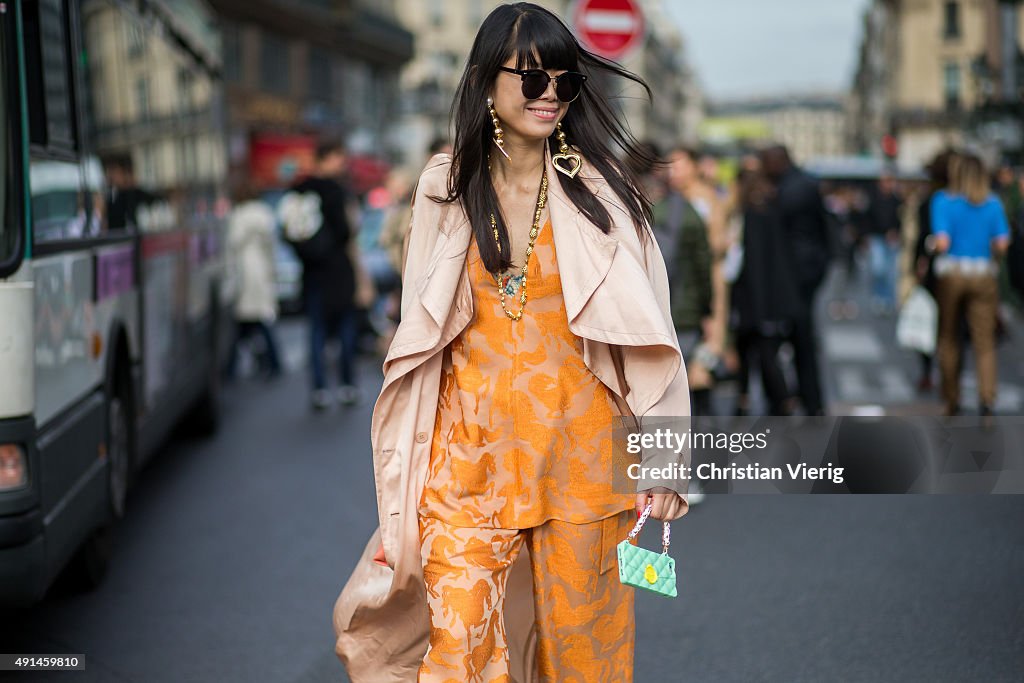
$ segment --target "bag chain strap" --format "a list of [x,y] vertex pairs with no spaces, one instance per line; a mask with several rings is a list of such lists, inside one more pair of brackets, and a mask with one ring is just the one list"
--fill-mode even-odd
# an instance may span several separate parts
[[[648,502],[640,517],[633,528],[628,535],[628,539],[634,539],[639,533],[651,513],[653,506],[653,502]],[[663,554],[667,554],[670,543],[670,523],[667,521],[663,521],[663,535],[662,540],[663,550]]]

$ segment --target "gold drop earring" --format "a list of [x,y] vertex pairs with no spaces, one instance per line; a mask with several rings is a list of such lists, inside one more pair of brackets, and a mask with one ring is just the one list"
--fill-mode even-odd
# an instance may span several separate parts
[[510,161],[510,157],[504,148],[503,131],[493,105],[493,99],[489,96],[487,99],[487,108],[490,115],[491,116],[494,129],[493,141],[505,158]]
[[552,164],[556,170],[570,178],[574,178],[580,170],[582,166],[582,160],[579,154],[573,151],[567,144],[565,134],[560,121],[556,125],[557,135],[560,147],[558,153],[552,157]]

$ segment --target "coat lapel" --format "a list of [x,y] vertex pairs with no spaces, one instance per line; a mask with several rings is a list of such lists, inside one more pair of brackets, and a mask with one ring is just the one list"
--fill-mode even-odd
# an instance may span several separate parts
[[456,206],[447,215],[456,217],[456,224],[446,232],[443,230],[451,224],[442,226],[442,232],[437,241],[428,267],[415,284],[420,301],[434,324],[434,333],[439,337],[461,284],[469,285],[468,279],[463,277],[465,270],[465,260],[471,236],[470,222],[461,209]]
[[414,369],[430,355],[442,342],[443,333],[452,331],[445,329],[453,305],[457,299],[462,327],[472,318],[472,290],[465,272],[465,259],[471,235],[469,220],[458,204],[452,204],[444,211],[438,229],[439,233],[422,273],[411,286],[415,288],[416,297],[400,323],[384,362],[385,386]]
[[[618,245],[617,241],[592,225],[561,188],[560,175],[552,163],[550,153],[546,151],[546,159],[549,181],[549,208],[557,261],[569,327],[578,336],[585,336],[575,329],[579,320],[592,296],[608,274]],[[582,182],[583,173],[589,169],[585,166],[578,178],[575,182]]]

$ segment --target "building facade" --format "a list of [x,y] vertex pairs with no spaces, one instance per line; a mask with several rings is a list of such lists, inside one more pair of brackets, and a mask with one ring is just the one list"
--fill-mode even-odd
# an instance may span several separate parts
[[[175,191],[187,186],[214,186],[225,174],[225,145],[222,134],[223,97],[217,81],[209,76],[220,69],[220,39],[210,7],[200,0],[167,0],[138,6],[135,10],[108,0],[87,0],[81,4],[83,40],[88,61],[87,107],[97,149],[100,156],[113,153],[130,155],[139,184],[157,191]],[[147,27],[158,20],[173,31],[156,33]]]
[[747,138],[748,143],[762,143],[773,142],[785,145],[796,162],[805,163],[816,158],[841,156],[847,152],[847,142],[845,104],[841,95],[823,94],[785,96],[723,102],[713,106],[712,113],[716,120],[727,121],[742,121],[748,131],[757,131],[764,139]]
[[1020,155],[1020,102],[1024,93],[1024,59],[1019,48],[1024,39],[1024,17],[1019,0],[874,0],[867,11],[860,58],[851,94],[851,140],[859,152],[873,154],[881,152],[878,146],[883,135],[892,135],[898,143],[897,162],[904,166],[920,166],[945,146],[975,145],[991,155]]
[[265,190],[286,186],[308,164],[317,140],[326,137],[342,140],[353,154],[390,159],[399,153],[390,125],[399,115],[399,70],[413,54],[413,36],[395,20],[395,2],[362,0],[210,0],[220,19],[223,36],[223,68],[229,136],[229,156],[234,179],[247,177]]

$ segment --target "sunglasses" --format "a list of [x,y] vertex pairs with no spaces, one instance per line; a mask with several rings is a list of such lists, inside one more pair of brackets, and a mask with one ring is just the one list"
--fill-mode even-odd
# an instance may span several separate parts
[[520,70],[507,67],[498,67],[502,71],[518,75],[522,77],[522,94],[527,99],[539,99],[546,91],[550,82],[555,80],[555,94],[560,101],[567,103],[574,101],[582,92],[584,82],[587,78],[584,74],[570,71],[565,72],[553,78],[545,71],[540,69],[532,69]]

